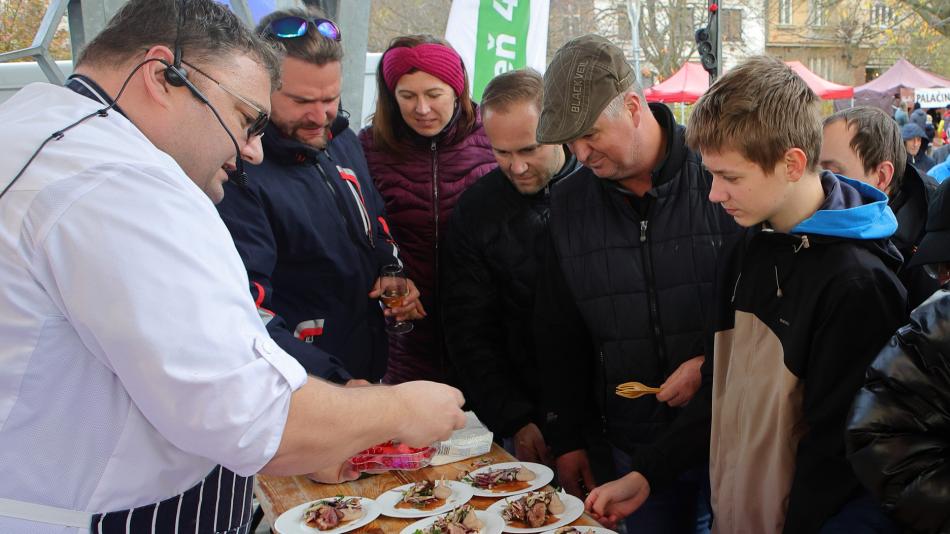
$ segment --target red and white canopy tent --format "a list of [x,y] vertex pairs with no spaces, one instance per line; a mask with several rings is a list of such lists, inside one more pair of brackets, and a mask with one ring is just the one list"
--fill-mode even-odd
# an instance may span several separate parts
[[[709,87],[709,76],[699,63],[693,63],[687,62],[675,73],[664,81],[645,90],[644,94],[648,102],[675,103],[682,103],[686,104],[695,103]],[[801,63],[797,61],[787,61],[786,64],[802,78],[820,98],[829,100],[838,99],[851,99],[855,89],[850,86],[836,84],[822,78],[811,71]]]
[[699,63],[687,62],[674,74],[662,82],[644,90],[645,96],[648,102],[675,103],[695,103],[698,99],[709,87],[709,75]]
[[822,78],[810,70],[798,61],[786,61],[786,64],[799,75],[820,98],[828,100],[841,99],[849,99],[853,97],[854,93],[854,87],[845,85],[836,84]]

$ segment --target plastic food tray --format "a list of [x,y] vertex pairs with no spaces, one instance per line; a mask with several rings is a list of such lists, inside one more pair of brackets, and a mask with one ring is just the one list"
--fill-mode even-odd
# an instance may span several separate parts
[[358,471],[370,473],[378,473],[396,470],[416,470],[429,466],[438,448],[432,446],[421,448],[413,448],[406,445],[391,441],[366,449],[348,460]]

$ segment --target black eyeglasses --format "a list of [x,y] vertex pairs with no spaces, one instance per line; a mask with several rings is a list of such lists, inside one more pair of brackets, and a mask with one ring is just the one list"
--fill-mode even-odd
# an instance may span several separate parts
[[311,23],[318,33],[324,37],[336,41],[341,41],[341,32],[338,26],[334,22],[327,19],[317,18],[306,18],[291,16],[277,19],[270,22],[267,28],[269,33],[274,36],[283,39],[291,39],[301,37],[307,34],[308,27]]
[[269,121],[269,114],[265,112],[256,105],[244,97],[229,88],[195,66],[187,62],[183,61],[181,62],[204,76],[216,84],[226,93],[238,100],[257,112],[258,116],[247,129],[247,138],[250,139],[263,134]]

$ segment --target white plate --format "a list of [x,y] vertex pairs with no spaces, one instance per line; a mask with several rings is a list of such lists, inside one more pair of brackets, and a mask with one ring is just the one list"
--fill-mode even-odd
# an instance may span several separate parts
[[[592,534],[617,534],[617,532],[602,527],[584,526],[578,526],[574,528],[576,528],[583,534],[588,534],[589,531]],[[554,534],[556,529],[562,527],[556,527],[553,529],[545,532],[544,534]]]
[[496,498],[510,496],[537,490],[543,487],[553,480],[554,474],[550,468],[542,464],[527,462],[507,462],[503,463],[494,464],[474,470],[470,474],[475,474],[485,472],[489,470],[496,470],[519,467],[524,467],[535,473],[536,477],[528,487],[519,490],[504,492],[502,491],[498,492],[477,488],[473,486],[475,496]]
[[[379,508],[373,499],[360,497],[360,499],[364,514],[361,518],[341,525],[335,529],[323,530],[308,526],[303,519],[304,511],[314,502],[332,500],[332,498],[322,499],[301,504],[287,511],[277,518],[274,524],[274,529],[280,534],[313,534],[317,533],[328,534],[339,534],[350,531],[365,525],[376,519],[380,513]],[[352,497],[344,496],[344,500]]]
[[424,510],[408,508],[396,508],[397,504],[401,501],[403,493],[413,485],[412,483],[394,488],[377,497],[376,502],[382,515],[399,518],[420,518],[443,514],[468,502],[474,494],[474,488],[467,484],[455,481],[444,481],[452,489],[452,494],[442,506],[431,510]]
[[[564,492],[558,493],[558,495],[564,505],[565,509],[563,513],[554,516],[559,520],[556,522],[536,528],[518,528],[505,524],[503,531],[513,533],[540,533],[555,529],[569,524],[579,518],[584,513],[584,503],[578,498]],[[509,502],[514,502],[518,498],[512,498],[508,499],[499,499],[485,510],[501,516],[503,510]]]
[[[476,515],[484,524],[483,528],[479,530],[479,534],[500,534],[503,532],[504,522],[500,515],[483,511],[475,511]],[[439,516],[432,516],[420,520],[403,529],[399,534],[413,534],[417,529],[421,530],[433,524]]]

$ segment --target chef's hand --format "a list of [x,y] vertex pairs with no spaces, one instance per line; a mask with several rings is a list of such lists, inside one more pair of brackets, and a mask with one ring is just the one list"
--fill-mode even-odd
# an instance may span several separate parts
[[[420,293],[413,281],[407,278],[407,285],[410,293],[403,300],[402,306],[394,308],[384,308],[384,315],[387,317],[394,317],[398,321],[405,321],[419,319],[423,318],[427,315],[421,302],[419,299]],[[373,288],[369,294],[369,298],[378,299],[382,294],[381,281],[379,277],[375,282]]]
[[394,415],[399,418],[399,430],[396,439],[412,447],[422,447],[430,445],[434,442],[448,439],[454,431],[465,426],[466,418],[461,408],[464,403],[464,397],[458,389],[444,384],[426,381],[413,381],[391,386],[397,398],[394,404]]
[[326,469],[306,475],[311,480],[320,483],[335,484],[358,479],[360,474],[349,462],[345,462],[340,466]]
[[607,483],[592,490],[585,500],[585,509],[594,519],[608,528],[616,528],[617,523],[638,509],[648,497],[650,493],[650,486],[647,480],[638,472],[634,471],[617,480]]
[[666,403],[672,407],[682,406],[689,402],[700,386],[702,381],[701,368],[704,361],[704,356],[700,355],[684,362],[676,369],[660,387],[661,391],[656,396],[657,401]]
[[585,492],[582,485],[589,491],[596,487],[596,483],[590,466],[588,456],[586,451],[582,449],[578,449],[560,455],[556,460],[556,464],[559,481],[567,492],[581,499],[585,498]]

